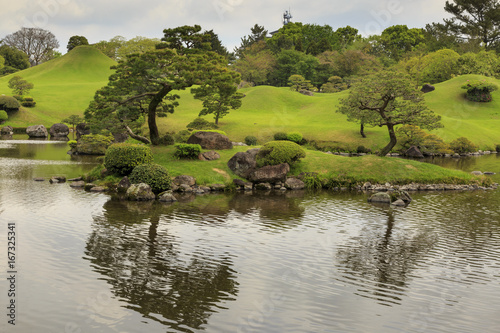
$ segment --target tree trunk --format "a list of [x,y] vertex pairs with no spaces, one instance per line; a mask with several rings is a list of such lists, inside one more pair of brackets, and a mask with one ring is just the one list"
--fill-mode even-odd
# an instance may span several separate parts
[[364,125],[362,122],[360,125],[360,133],[363,138],[366,138],[366,136],[364,132]]
[[387,155],[397,143],[397,140],[394,129],[394,125],[392,124],[388,124],[387,126],[388,128],[390,140],[389,144],[385,147],[383,148],[379,154],[379,156],[383,156],[382,157]]
[[220,115],[216,114],[215,119],[215,125],[218,125],[219,116]]
[[152,145],[158,145],[160,140],[158,128],[156,122],[156,113],[158,105],[162,102],[163,98],[173,89],[167,85],[162,88],[152,99],[148,106],[148,125],[150,132],[150,137]]
[[137,140],[146,144],[151,144],[151,141],[145,137],[137,135],[138,134],[133,133],[133,132],[127,125],[123,125],[125,126],[125,128],[131,137]]

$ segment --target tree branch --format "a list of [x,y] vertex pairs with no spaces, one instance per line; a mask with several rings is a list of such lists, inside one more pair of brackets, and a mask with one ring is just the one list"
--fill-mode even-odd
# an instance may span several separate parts
[[145,137],[138,135],[134,133],[133,132],[128,126],[124,124],[124,126],[127,131],[131,137],[137,140],[146,144],[151,144],[151,141]]

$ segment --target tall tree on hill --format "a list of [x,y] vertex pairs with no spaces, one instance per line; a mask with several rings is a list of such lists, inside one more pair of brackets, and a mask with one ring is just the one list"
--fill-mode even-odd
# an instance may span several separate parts
[[[110,78],[107,86],[97,91],[95,96],[85,113],[85,118],[92,124],[96,125],[110,122],[116,125],[118,123],[128,131],[131,136],[146,143],[158,144],[160,138],[156,120],[157,116],[163,116],[174,111],[179,96],[172,92],[183,90],[196,84],[202,85],[208,77],[212,76],[216,73],[227,71],[225,58],[210,50],[210,35],[201,33],[201,26],[185,26],[174,29],[164,29],[164,42],[156,50],[127,56],[114,66],[115,72]],[[137,124],[143,115],[147,116],[150,139],[134,134],[129,125]]]
[[74,48],[78,46],[85,45],[89,45],[89,43],[86,37],[82,36],[78,36],[77,35],[70,37],[70,38],[68,42],[67,49],[68,53],[70,51]]
[[49,31],[39,28],[28,28],[24,27],[12,34],[6,36],[3,40],[3,44],[13,47],[26,53],[32,66],[37,65],[49,59],[53,55],[53,51],[59,47],[59,43],[53,34]]
[[473,39],[480,39],[486,49],[491,49],[500,39],[500,4],[498,0],[455,0],[446,2],[444,10],[454,16],[450,19],[445,19],[446,27],[460,37],[468,40]]
[[263,41],[265,40],[268,33],[268,31],[263,27],[265,26],[260,26],[256,23],[251,29],[251,34],[245,37],[242,37],[240,46],[234,49],[234,52],[238,58],[241,58],[246,49],[247,49],[257,42]]
[[391,71],[385,71],[380,73],[367,76],[363,78],[352,86],[348,97],[340,101],[340,106],[337,112],[347,115],[347,120],[361,123],[361,125],[380,126],[378,127],[386,126],[388,130],[390,141],[380,152],[379,156],[386,156],[397,143],[395,127],[399,125],[416,125],[422,128],[431,129],[442,127],[440,120],[440,116],[435,114],[426,107],[422,92],[415,89],[411,81],[408,76],[402,73]]

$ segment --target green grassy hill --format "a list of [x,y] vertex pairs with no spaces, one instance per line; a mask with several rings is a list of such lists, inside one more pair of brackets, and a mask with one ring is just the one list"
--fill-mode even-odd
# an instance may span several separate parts
[[80,46],[60,58],[52,60],[42,64],[5,77],[0,78],[0,94],[12,95],[12,91],[8,87],[8,81],[14,75],[18,75],[30,82],[34,83],[34,89],[29,93],[37,103],[36,108],[24,108],[11,117],[6,124],[13,126],[27,126],[37,124],[42,124],[49,126],[60,121],[69,115],[74,114],[82,115],[94,95],[96,90],[107,84],[108,78],[112,73],[109,67],[116,63],[93,47],[85,46]]
[[[302,95],[285,88],[261,86],[241,90],[246,96],[240,109],[234,110],[220,121],[220,128],[226,132],[233,141],[241,141],[248,135],[255,135],[261,143],[270,140],[275,132],[301,132],[308,140],[327,141],[331,144],[353,150],[362,145],[376,150],[386,145],[388,141],[387,129],[383,128],[366,128],[367,139],[360,138],[358,124],[347,122],[345,116],[335,112],[340,99],[346,96],[347,92],[332,94],[316,94],[312,97]],[[112,72],[109,68],[116,63],[92,47],[84,46],[76,48],[62,57],[23,71],[16,73],[36,85],[30,94],[37,100],[37,107],[30,109],[23,109],[5,123],[14,126],[26,126],[36,124],[43,124],[49,126],[72,114],[82,114],[92,99],[96,90],[107,84],[108,78]],[[459,89],[466,80],[485,79],[500,84],[500,80],[474,75],[464,75],[436,85],[436,90],[426,95],[428,106],[442,116],[445,127],[434,132],[448,142],[463,135],[484,149],[493,149],[494,145],[500,144],[500,91],[493,92],[493,103],[473,103],[465,99],[465,90]],[[180,92],[180,105],[173,114],[165,118],[158,118],[160,133],[173,132],[185,129],[187,124],[196,118],[201,108],[201,101],[194,100],[188,89]],[[11,76],[0,78],[0,94],[11,95],[7,83]],[[212,121],[211,115],[205,118]]]

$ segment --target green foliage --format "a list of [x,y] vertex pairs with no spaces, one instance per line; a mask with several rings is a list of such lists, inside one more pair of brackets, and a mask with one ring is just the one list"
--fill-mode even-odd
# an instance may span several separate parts
[[107,148],[111,145],[114,140],[113,136],[108,136],[97,134],[92,134],[90,135],[84,135],[80,137],[77,148],[78,152],[83,154],[98,155],[103,155],[107,153]]
[[7,119],[8,121],[8,115],[6,111],[2,110],[0,110],[0,123],[2,123],[6,121]]
[[18,100],[13,97],[9,96],[1,95],[0,98],[0,110],[11,111],[15,111],[19,110],[20,106],[21,106]]
[[403,149],[407,149],[411,147],[411,146],[415,146],[419,148],[421,152],[426,153],[436,153],[443,154],[452,153],[449,147],[442,138],[434,134],[429,134],[422,130],[419,126],[411,125],[403,125],[397,129],[397,135],[399,139],[398,141]]
[[60,121],[63,123],[65,123],[70,125],[73,127],[73,131],[75,130],[75,126],[79,124],[84,122],[84,119],[78,115],[70,115],[70,116],[65,118]]
[[288,80],[288,84],[291,88],[291,90],[299,92],[299,91],[304,90],[309,90],[314,87],[311,83],[311,81],[307,80],[301,75],[300,75],[295,74],[290,76]]
[[83,179],[87,182],[92,182],[98,180],[102,178],[102,175],[105,169],[105,167],[103,164],[99,164],[91,170],[91,171],[84,175]]
[[450,142],[449,146],[450,146],[451,151],[452,150],[456,153],[460,154],[464,153],[468,153],[477,151],[478,147],[468,139],[464,137],[460,137]]
[[254,136],[246,136],[244,140],[245,144],[249,145],[247,146],[252,146],[257,145],[257,138]]
[[306,157],[305,151],[297,144],[293,142],[289,141],[272,141],[263,145],[258,154],[256,159],[257,161],[257,165],[260,167],[268,165],[277,165],[283,163],[287,163],[290,165],[292,165],[300,159]]
[[359,153],[370,153],[371,151],[371,149],[364,147],[366,146],[361,145],[357,147],[356,152]]
[[153,163],[153,155],[150,147],[144,145],[123,143],[114,144],[109,147],[106,152],[104,165],[109,172],[120,175],[129,175],[136,166],[147,163]]
[[298,132],[292,132],[287,134],[287,138],[286,139],[295,143],[300,144],[303,138],[302,134]]
[[278,132],[274,134],[274,137],[273,135],[275,141],[276,141],[288,140],[288,134],[284,132]]
[[321,88],[321,92],[326,93],[334,93],[342,91],[348,89],[348,85],[341,77],[337,76],[331,76],[328,80],[328,82],[322,85]]
[[68,52],[75,48],[76,47],[82,45],[89,45],[89,43],[86,37],[82,36],[71,36],[68,42],[67,49]]
[[16,75],[11,78],[8,83],[8,87],[13,90],[14,94],[23,95],[33,89],[34,85],[34,84],[29,82],[25,80],[21,77]]
[[312,55],[294,50],[284,50],[277,55],[277,64],[275,70],[270,73],[269,79],[271,84],[277,86],[284,87],[288,85],[288,81],[291,75],[297,74],[314,83],[317,74],[316,69],[319,64],[318,58]]
[[24,107],[35,107],[36,105],[36,103],[32,97],[28,96],[23,96],[22,98],[21,105]]
[[227,136],[227,135],[224,131],[220,130],[196,130],[192,131],[192,134],[194,134],[198,132],[205,132],[218,133],[222,135]]
[[182,130],[180,131],[174,135],[175,142],[180,143],[186,143],[189,138],[192,134],[191,131],[187,130]]
[[491,92],[497,90],[498,86],[485,80],[480,80],[482,81],[477,80],[471,81],[467,80],[467,82],[460,88],[467,90],[466,96],[468,100],[476,102],[491,102],[492,100]]
[[477,53],[468,52],[460,56],[458,61],[459,73],[462,74],[477,74],[491,77],[496,76],[499,71],[500,64],[500,60],[497,55],[495,51],[485,51],[483,50]]
[[75,140],[70,140],[67,142],[71,149],[76,149],[78,142]]
[[153,193],[158,194],[165,191],[169,190],[171,187],[171,179],[167,169],[159,164],[149,163],[136,166],[131,173],[129,178],[131,183],[135,184],[142,183],[148,184],[152,188]]
[[425,42],[424,30],[416,28],[409,29],[406,25],[394,25],[385,29],[380,36],[380,41],[383,51],[388,57],[397,61],[402,58],[405,53],[411,51],[420,44]]
[[323,186],[321,177],[317,174],[315,173],[311,173],[313,174],[307,174],[304,178],[303,180],[305,185],[307,189],[312,190],[317,190],[322,188]]
[[219,127],[218,126],[212,123],[201,117],[197,117],[190,123],[186,126],[189,130],[209,130],[216,129]]
[[201,146],[198,144],[187,144],[181,143],[183,144],[178,144],[176,145],[176,149],[174,153],[174,157],[181,159],[197,159],[199,155],[201,152]]
[[175,141],[174,137],[170,134],[167,133],[159,139],[159,145],[168,146],[168,145],[172,145],[176,142]]
[[27,54],[13,47],[6,45],[2,45],[0,48],[0,56],[4,58],[5,62],[4,63],[5,67],[0,70],[0,75],[5,75],[16,72],[20,70],[26,69],[30,67],[30,62],[29,62]]
[[497,144],[496,147],[496,151],[499,152],[500,152],[500,144]]

